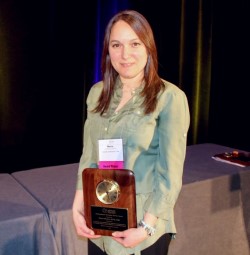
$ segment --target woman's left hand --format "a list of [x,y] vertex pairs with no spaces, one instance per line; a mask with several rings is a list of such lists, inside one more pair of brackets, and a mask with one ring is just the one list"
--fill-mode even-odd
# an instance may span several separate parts
[[122,245],[127,248],[132,248],[136,246],[143,241],[148,238],[147,232],[146,232],[144,228],[140,227],[136,228],[131,228],[127,230],[123,231],[117,231],[112,233],[112,236],[114,240],[115,240]]

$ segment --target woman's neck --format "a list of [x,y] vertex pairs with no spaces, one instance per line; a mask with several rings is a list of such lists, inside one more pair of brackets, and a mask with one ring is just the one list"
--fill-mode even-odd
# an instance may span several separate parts
[[121,82],[124,90],[133,91],[137,88],[141,86],[140,85],[142,84],[142,80],[144,79],[139,78],[141,79],[136,78],[132,79],[122,79],[121,77]]

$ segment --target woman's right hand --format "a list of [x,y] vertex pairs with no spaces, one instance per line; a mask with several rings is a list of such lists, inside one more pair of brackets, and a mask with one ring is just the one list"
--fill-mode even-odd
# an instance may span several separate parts
[[91,229],[87,227],[86,222],[84,216],[84,210],[83,195],[83,191],[81,190],[76,190],[75,196],[72,209],[73,215],[73,220],[76,230],[77,234],[80,236],[88,238],[98,238],[102,236],[100,235],[95,235],[94,231]]

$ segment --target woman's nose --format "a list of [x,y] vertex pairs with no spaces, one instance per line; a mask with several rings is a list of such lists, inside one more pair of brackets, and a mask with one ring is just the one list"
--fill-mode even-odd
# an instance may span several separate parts
[[124,46],[122,50],[122,57],[124,58],[128,58],[129,54],[130,54],[130,50],[128,46]]

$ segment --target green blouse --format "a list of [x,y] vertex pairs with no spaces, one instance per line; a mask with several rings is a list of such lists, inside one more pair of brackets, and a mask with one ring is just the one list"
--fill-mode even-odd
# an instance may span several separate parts
[[186,150],[187,134],[190,122],[190,117],[188,103],[185,93],[175,85],[167,81],[163,80],[165,85],[165,89],[158,97],[157,107],[153,113],[145,115],[141,106],[143,99],[140,95],[141,87],[137,88],[134,92],[132,97],[120,111],[116,112],[115,111],[122,97],[122,86],[118,79],[110,106],[109,110],[102,116],[98,113],[91,112],[95,107],[103,87],[102,81],[95,84],[90,91],[87,100],[87,117],[84,127],[84,141],[83,152],[80,161],[78,174],[77,189],[82,189],[82,172],[85,168],[94,167],[98,167],[98,139],[122,138],[123,142],[124,160],[124,168],[132,170],[134,172],[136,183],[136,204],[137,216],[138,222],[143,216],[146,211],[158,217],[155,234],[144,241],[134,249],[126,248],[116,242],[110,237],[104,236],[100,238],[91,240],[95,243],[108,254],[112,255],[125,254],[140,254],[140,250],[142,250],[153,244],[157,239],[165,233],[176,233],[176,229],[174,221],[174,207],[182,186],[183,167],[185,158]]

